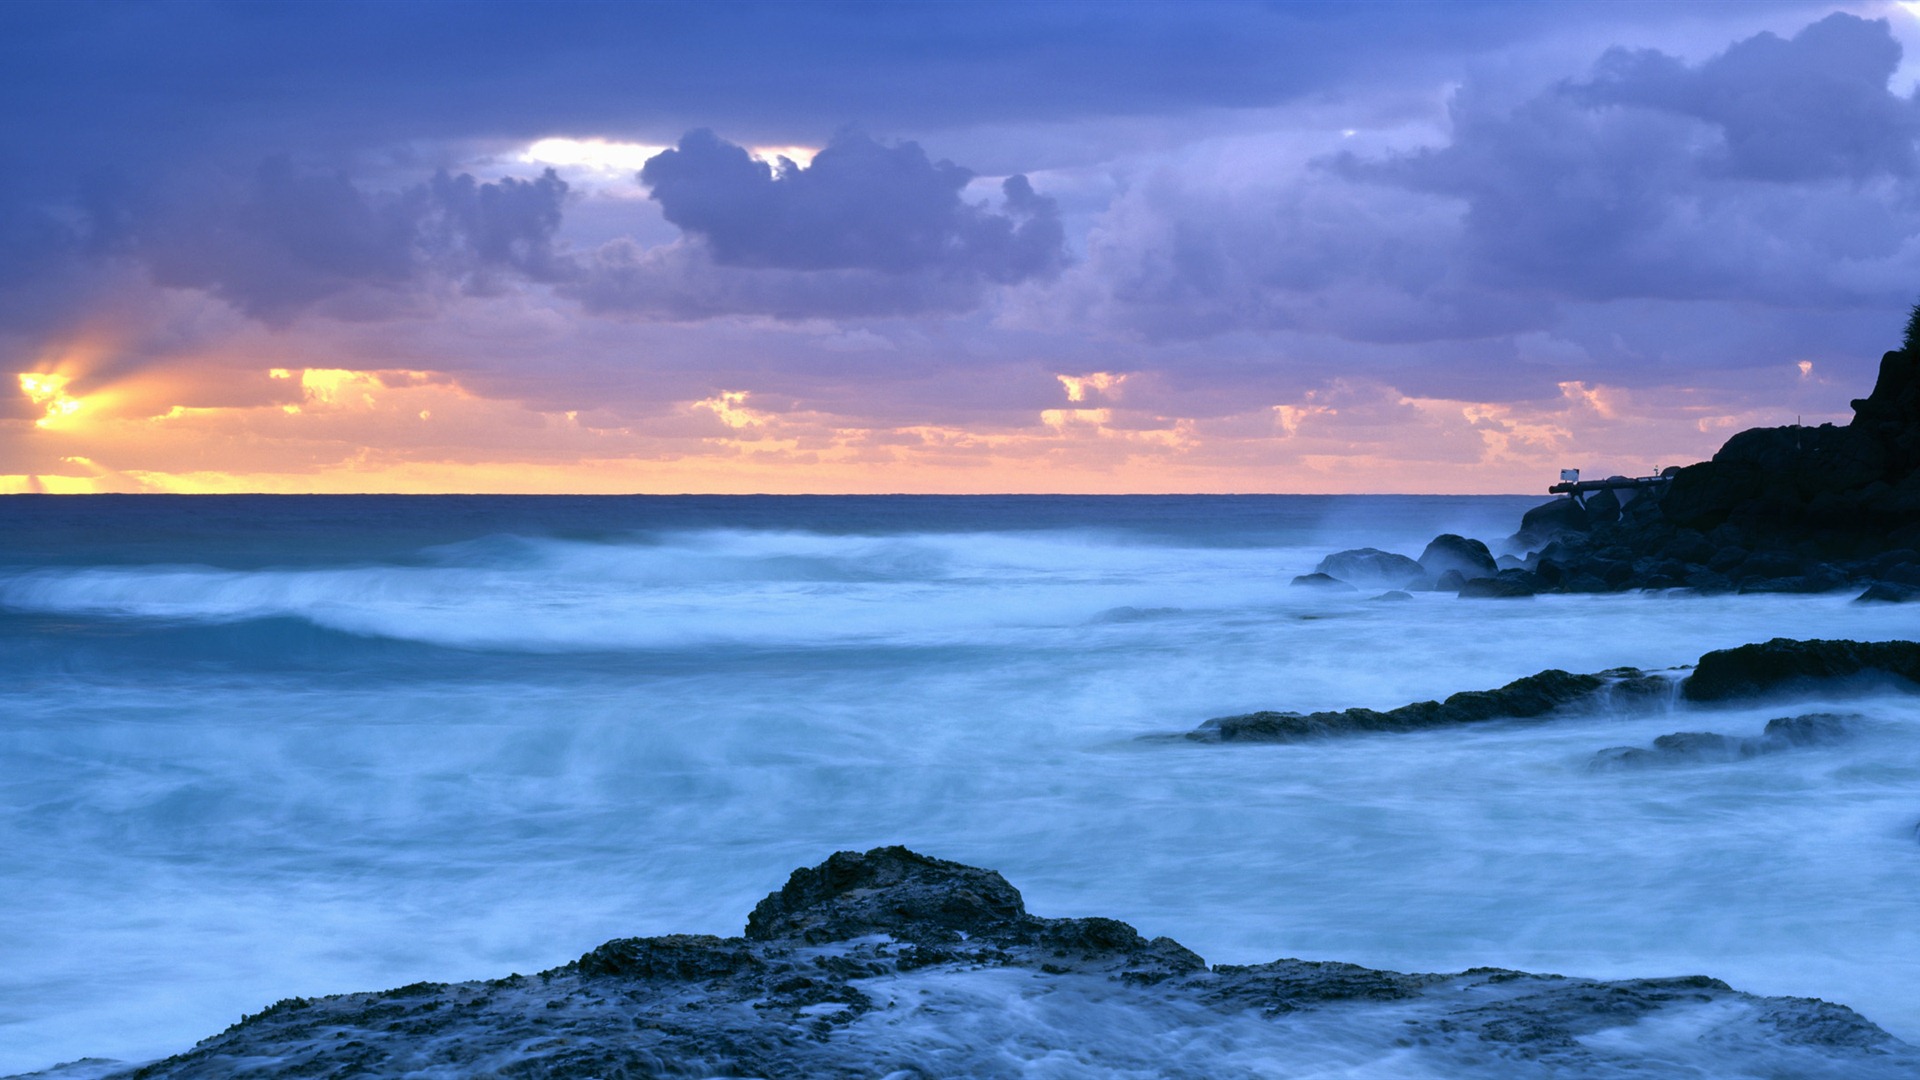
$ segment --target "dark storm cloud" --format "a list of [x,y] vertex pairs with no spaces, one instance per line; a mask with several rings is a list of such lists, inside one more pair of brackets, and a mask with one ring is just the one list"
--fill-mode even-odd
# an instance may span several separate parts
[[1469,91],[1455,100],[1451,145],[1386,163],[1349,163],[1349,174],[1464,201],[1465,247],[1481,280],[1494,286],[1562,298],[1748,299],[1820,305],[1882,302],[1912,289],[1914,268],[1901,249],[1920,229],[1912,178],[1916,106],[1886,89],[1900,52],[1885,23],[1834,14],[1786,41],[1766,33],[1739,43],[1695,69],[1652,52],[1606,54],[1592,81],[1563,83],[1514,109],[1490,107]]
[[513,272],[538,280],[558,280],[569,272],[552,245],[568,186],[549,170],[536,179],[478,183],[470,176],[438,175],[425,183],[392,192],[365,190],[341,174],[303,171],[284,158],[271,158],[232,189],[196,185],[178,196],[135,204],[122,226],[124,245],[149,267],[155,282],[164,286],[202,288],[219,296],[247,315],[281,325],[312,305],[362,287],[399,295],[437,273],[484,292],[501,273]]
[[962,193],[975,174],[948,161],[932,162],[915,142],[886,146],[860,133],[840,132],[804,169],[783,158],[776,168],[751,158],[747,150],[701,129],[647,162],[640,176],[670,222],[705,241],[715,262],[723,266],[799,270],[865,269],[890,274],[930,272],[1009,284],[1057,271],[1064,261],[1064,234],[1054,201],[1036,195],[1024,175],[1004,181],[1002,213],[963,200]]
[[1838,176],[1859,179],[1882,173],[1908,177],[1915,169],[1915,136],[1920,133],[1920,113],[1913,100],[1890,94],[1887,84],[1901,60],[1901,49],[1884,24],[1837,13],[1809,26],[1787,40],[1767,32],[1738,43],[1695,69],[1654,50],[1613,49],[1603,57],[1591,82],[1572,91],[1592,103],[1644,107],[1696,118],[1715,126],[1723,140],[1721,166],[1728,175],[1787,182]]
[[1587,78],[1564,80],[1516,102],[1501,87],[1471,80],[1454,95],[1446,143],[1406,154],[1340,154],[1246,194],[1221,197],[1165,178],[1131,193],[1093,244],[1087,277],[1101,279],[1099,315],[1158,339],[1242,330],[1298,330],[1383,342],[1489,337],[1551,327],[1572,303],[1630,300],[1745,302],[1801,309],[1899,306],[1920,283],[1920,192],[1915,175],[1916,104],[1887,89],[1901,52],[1886,23],[1833,14],[1787,39],[1760,33],[1695,66],[1654,51],[1606,51]]

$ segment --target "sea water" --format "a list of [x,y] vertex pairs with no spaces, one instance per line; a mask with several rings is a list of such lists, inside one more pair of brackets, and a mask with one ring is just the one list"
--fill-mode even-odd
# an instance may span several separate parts
[[[1543,669],[1672,668],[1711,649],[1777,637],[1916,638],[1920,608],[1821,596],[1630,594],[1480,602],[1431,593],[1396,602],[1289,585],[1328,552],[1366,544],[1413,555],[1442,530],[1499,541],[1535,499],[1410,497],[26,498],[0,499],[0,1074],[90,1055],[138,1061],[176,1052],[275,999],[542,970],[614,937],[675,932],[737,933],[754,901],[832,851],[895,844],[1004,872],[1038,915],[1108,915],[1180,941],[1216,964],[1301,956],[1423,972],[1489,965],[1599,977],[1712,974],[1750,992],[1826,997],[1920,1042],[1920,700],[1893,693],[1735,708],[1578,717],[1280,745],[1205,745],[1148,738],[1251,709],[1382,708],[1500,684]],[[1858,714],[1848,741],[1734,762],[1596,772],[1593,754],[1679,730],[1755,736],[1769,718],[1819,710]]]

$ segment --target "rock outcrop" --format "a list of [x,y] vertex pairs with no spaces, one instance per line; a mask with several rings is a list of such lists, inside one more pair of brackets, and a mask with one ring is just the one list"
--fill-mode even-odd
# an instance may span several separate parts
[[[1495,566],[1470,554],[1473,541],[1449,534],[1438,537],[1419,561],[1436,588],[1472,597],[1684,588],[1704,593],[1750,592],[1805,593],[1865,588],[1862,599],[1905,602],[1920,594],[1920,353],[1904,350],[1885,354],[1871,395],[1853,402],[1854,418],[1845,426],[1757,428],[1734,434],[1709,461],[1663,471],[1664,485],[1592,492],[1582,504],[1563,496],[1529,510],[1503,547],[1526,558],[1503,568],[1507,583],[1466,589],[1468,581],[1494,577]],[[1322,571],[1343,581],[1342,565],[1322,564]]]
[[1695,703],[1730,702],[1766,696],[1788,697],[1807,692],[1835,694],[1854,684],[1887,685],[1920,691],[1920,641],[1796,640],[1783,638],[1705,653],[1689,674],[1644,672],[1628,667],[1591,674],[1574,674],[1551,668],[1492,690],[1459,692],[1441,701],[1421,701],[1385,711],[1362,708],[1314,712],[1266,711],[1209,719],[1182,738],[1209,743],[1292,742],[1336,736],[1411,731],[1497,720],[1530,720],[1585,711],[1640,713],[1668,707],[1676,697]]
[[1598,981],[1484,968],[1453,974],[1407,974],[1301,959],[1212,968],[1183,946],[1108,918],[1036,918],[1001,875],[893,847],[839,854],[794,876],[755,909],[743,938],[686,935],[616,940],[541,975],[281,1001],[178,1056],[114,1076],[152,1079],[250,1076],[587,1077],[1015,1077],[1035,1074],[1228,1078],[1327,1072],[1530,1077],[1649,1075],[1913,1077],[1920,1054],[1847,1008],[1814,999],[1753,997],[1706,976]]
[[1780,638],[1704,654],[1682,687],[1682,696],[1693,702],[1718,702],[1782,693],[1840,681],[1864,680],[1878,682],[1895,681],[1912,690],[1920,681],[1920,643],[1909,641],[1859,642],[1848,640],[1797,640]]
[[1670,700],[1676,680],[1631,669],[1618,669],[1598,674],[1573,674],[1551,668],[1492,690],[1459,692],[1442,701],[1423,701],[1384,711],[1361,708],[1307,713],[1268,711],[1210,719],[1184,737],[1199,742],[1292,742],[1334,736],[1386,732],[1407,732],[1503,719],[1533,719],[1576,709],[1611,709],[1642,711]]

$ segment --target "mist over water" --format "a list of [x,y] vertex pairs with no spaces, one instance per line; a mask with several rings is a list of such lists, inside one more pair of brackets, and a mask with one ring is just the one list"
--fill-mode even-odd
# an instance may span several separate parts
[[[892,843],[1002,871],[1039,915],[1109,915],[1175,938],[1217,964],[1294,956],[1431,972],[1492,965],[1593,976],[1713,974],[1744,990],[1839,1000],[1907,1040],[1920,1039],[1920,700],[1895,693],[1628,717],[1603,715],[1279,746],[1207,746],[1140,740],[1250,709],[1385,707],[1500,684],[1545,668],[1672,667],[1714,649],[1778,636],[1882,639],[1920,636],[1915,609],[1826,596],[1565,595],[1478,603],[1430,593],[1399,604],[1288,586],[1329,551],[1369,544],[1413,555],[1438,531],[1501,538],[1531,498],[1262,497],[1071,499],[565,499],[9,500],[0,515],[0,926],[0,1075],[93,1054],[138,1060],[174,1052],[281,997],[528,972],[562,963],[612,936],[738,931],[754,901],[830,851]],[[1757,736],[1769,718],[1818,711],[1859,714],[1849,740],[1732,762],[1596,772],[1593,753],[1682,730]]]

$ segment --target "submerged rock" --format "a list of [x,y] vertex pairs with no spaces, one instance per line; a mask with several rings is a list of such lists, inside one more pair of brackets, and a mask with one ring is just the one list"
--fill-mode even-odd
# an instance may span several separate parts
[[245,1076],[596,1077],[1009,1077],[1046,1075],[1229,1078],[1328,1072],[1535,1077],[1650,1075],[1912,1077],[1920,1067],[1920,1054],[1847,1008],[1814,999],[1753,997],[1705,976],[1597,981],[1483,968],[1455,974],[1408,974],[1302,959],[1215,968],[1167,937],[1148,939],[1116,919],[1034,917],[1000,874],[893,847],[837,854],[819,866],[800,870],[755,909],[744,938],[681,935],[611,941],[570,964],[537,975],[278,1002],[178,1056],[114,1076],[153,1079]]
[[1354,586],[1324,573],[1317,572],[1309,574],[1294,576],[1290,585],[1338,591],[1357,591]]
[[1759,737],[1732,737],[1709,732],[1682,732],[1656,737],[1651,748],[1611,747],[1594,754],[1589,766],[1598,769],[1629,768],[1741,761],[1768,754],[1808,747],[1831,745],[1848,739],[1859,716],[1816,713],[1770,720]]

